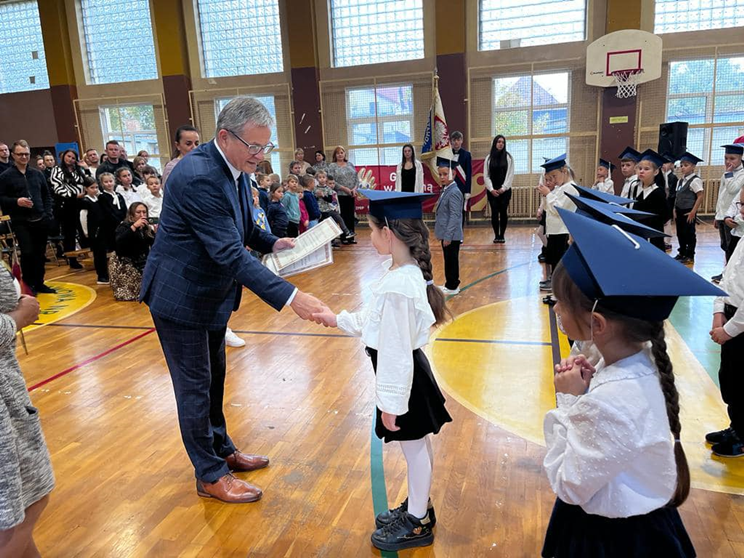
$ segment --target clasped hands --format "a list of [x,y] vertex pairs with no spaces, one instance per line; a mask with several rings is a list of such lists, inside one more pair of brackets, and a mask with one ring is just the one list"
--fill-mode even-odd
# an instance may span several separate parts
[[709,333],[712,340],[721,346],[732,338],[723,327],[727,321],[723,313],[715,313],[714,315],[712,327]]
[[583,354],[573,357],[568,357],[555,366],[554,382],[556,393],[564,393],[577,396],[582,395],[588,390],[591,379],[596,371],[595,367],[591,364]]

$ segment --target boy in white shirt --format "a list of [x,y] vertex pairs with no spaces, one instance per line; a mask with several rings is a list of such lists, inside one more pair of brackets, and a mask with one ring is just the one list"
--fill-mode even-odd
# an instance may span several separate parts
[[156,176],[149,176],[146,181],[146,185],[148,192],[143,201],[148,208],[148,213],[149,217],[159,219],[160,213],[162,209],[162,202],[163,202],[160,178]]
[[640,159],[640,153],[636,150],[629,146],[619,155],[620,163],[620,169],[623,176],[625,178],[621,192],[621,197],[635,199],[640,191],[640,181],[636,174],[636,167]]
[[[744,145],[735,143],[722,146],[725,150],[724,160],[725,164],[725,170],[720,183],[714,225],[718,229],[721,243],[721,249],[727,254],[731,236],[728,228],[723,223],[724,217],[730,206],[744,186],[744,168],[742,164],[742,157],[744,153]],[[722,277],[722,273],[711,278],[715,282],[719,282]]]

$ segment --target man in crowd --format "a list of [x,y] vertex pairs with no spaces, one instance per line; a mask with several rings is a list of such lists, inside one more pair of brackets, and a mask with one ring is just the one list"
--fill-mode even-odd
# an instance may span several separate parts
[[22,254],[21,265],[23,280],[30,286],[34,293],[55,293],[56,291],[44,284],[45,265],[45,256],[48,230],[53,218],[53,200],[46,180],[43,173],[29,165],[30,157],[30,149],[26,140],[17,140],[11,148],[13,166],[0,176],[0,203],[3,213],[11,217],[13,229]]
[[97,170],[99,167],[100,159],[97,150],[93,148],[89,148],[89,149],[85,151],[83,158],[83,162],[88,170],[88,174],[91,176],[96,176]]
[[10,153],[8,145],[0,141],[0,175],[6,170],[12,166],[12,162],[9,160],[10,156]]
[[111,140],[106,143],[105,153],[106,151],[106,161],[97,166],[95,175],[97,179],[101,173],[107,172],[115,175],[116,170],[122,167],[128,168],[132,173],[134,185],[140,185],[141,181],[136,174],[132,163],[122,156],[122,150],[119,144],[116,140]]

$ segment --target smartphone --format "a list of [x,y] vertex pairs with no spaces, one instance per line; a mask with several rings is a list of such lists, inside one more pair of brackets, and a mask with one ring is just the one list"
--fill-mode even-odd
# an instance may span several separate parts
[[157,217],[148,217],[148,223],[151,225],[155,225],[159,224],[159,218]]

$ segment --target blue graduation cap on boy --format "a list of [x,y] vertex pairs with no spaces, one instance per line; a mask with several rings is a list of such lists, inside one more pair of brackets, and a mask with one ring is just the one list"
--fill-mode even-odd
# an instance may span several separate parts
[[616,168],[616,166],[610,162],[600,157],[598,166],[600,166],[606,168],[611,172]]
[[660,154],[666,163],[674,163],[678,160],[673,154],[667,152],[667,153]]
[[647,149],[641,154],[640,161],[646,160],[652,162],[657,168],[661,168],[666,161],[660,154],[655,151],[651,149]]
[[600,222],[610,225],[616,225],[626,231],[631,232],[646,239],[669,236],[663,232],[635,221],[632,217],[636,217],[640,218],[647,217],[656,217],[654,214],[629,208],[622,206],[609,204],[594,200],[578,197],[571,194],[566,195],[576,204],[578,213],[594,219]]
[[418,193],[363,189],[359,191],[369,199],[369,213],[373,216],[381,220],[389,219],[389,220],[410,218],[411,219],[421,219],[423,216],[422,202],[435,194],[427,193]]
[[679,161],[686,161],[692,163],[693,165],[697,165],[704,160],[688,152],[686,152],[680,157]]
[[547,160],[540,166],[544,169],[546,173],[558,169],[562,168],[567,165],[566,159],[568,155],[565,153],[561,155],[552,159]]
[[618,226],[611,226],[576,213],[559,208],[560,215],[573,238],[573,242],[561,261],[568,274],[585,296],[596,301],[598,310],[605,309],[625,316],[652,321],[662,321],[668,318],[679,296],[725,296],[726,293],[667,255],[641,237],[625,231]]
[[624,150],[618,157],[621,161],[626,160],[630,160],[636,162],[640,161],[641,154],[636,150],[628,145]]
[[736,143],[723,145],[721,147],[725,148],[725,154],[744,155],[744,144],[739,144]]
[[439,167],[446,167],[453,168],[457,166],[457,162],[443,157],[438,156],[436,159],[436,166]]
[[631,199],[606,193],[599,191],[576,185],[574,187],[578,190],[581,197],[591,199],[610,204],[621,205],[625,205],[633,203],[636,201]]

